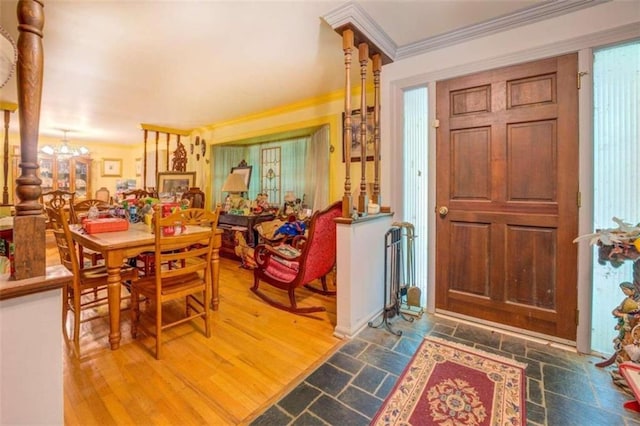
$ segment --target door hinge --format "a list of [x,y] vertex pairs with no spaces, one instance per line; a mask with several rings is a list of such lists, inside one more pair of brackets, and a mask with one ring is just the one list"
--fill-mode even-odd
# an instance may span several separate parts
[[589,74],[586,72],[578,72],[577,75],[577,89],[580,89],[581,87],[581,79],[584,75]]
[[575,320],[576,326],[579,326],[579,309],[576,309],[576,313]]
[[579,190],[577,193],[577,200],[576,198],[577,203],[577,207],[580,208],[581,208],[581,193]]
[[440,123],[439,120],[440,119],[435,119],[434,121],[433,119],[432,127],[435,128],[439,128]]

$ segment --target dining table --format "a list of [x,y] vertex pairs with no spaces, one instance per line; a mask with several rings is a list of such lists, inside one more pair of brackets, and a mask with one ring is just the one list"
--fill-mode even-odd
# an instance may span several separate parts
[[[120,271],[125,259],[134,258],[143,252],[155,250],[155,235],[151,232],[151,227],[143,223],[134,223],[129,225],[127,230],[120,231],[104,232],[89,234],[80,224],[70,225],[72,236],[75,242],[81,246],[102,253],[108,273],[107,282],[109,320],[110,324],[109,341],[111,349],[115,350],[119,348],[121,339],[120,322],[121,290],[121,280]],[[219,304],[219,250],[221,246],[222,230],[216,229],[213,240],[211,274],[212,289],[211,310],[218,310]],[[189,226],[185,232],[201,232],[207,228]]]

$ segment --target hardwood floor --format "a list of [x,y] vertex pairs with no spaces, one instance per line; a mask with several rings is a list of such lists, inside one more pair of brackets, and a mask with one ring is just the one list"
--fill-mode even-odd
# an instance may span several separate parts
[[[299,304],[321,304],[327,307],[327,312],[314,314],[314,318],[295,315],[270,307],[249,291],[254,276],[252,272],[238,267],[238,262],[222,258],[220,278],[220,309],[213,314],[212,338],[204,338],[200,322],[187,323],[167,331],[163,342],[164,359],[157,361],[153,356],[153,338],[144,336],[131,340],[128,309],[122,313],[122,342],[119,350],[111,351],[108,347],[108,325],[107,317],[82,324],[80,340],[82,359],[75,359],[68,347],[64,359],[64,419],[66,425],[115,424],[200,424],[235,425],[249,422],[299,383],[307,374],[333,354],[344,343],[332,335],[335,324],[335,298],[322,296],[302,289],[298,296]],[[49,264],[57,262],[57,250],[49,246],[47,257]],[[286,296],[283,291],[270,290],[265,288],[273,297]],[[179,305],[170,306],[169,313],[178,311]]]

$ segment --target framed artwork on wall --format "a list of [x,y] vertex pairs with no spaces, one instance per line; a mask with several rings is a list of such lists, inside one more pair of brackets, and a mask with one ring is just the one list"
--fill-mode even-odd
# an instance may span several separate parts
[[187,192],[190,188],[195,186],[195,172],[159,172],[157,176],[157,188],[159,193],[165,193],[174,194]]
[[142,159],[140,158],[136,158],[135,161],[135,175],[137,176],[141,176],[142,172]]
[[122,176],[122,159],[108,159],[104,158],[102,165],[102,177],[118,177]]
[[[357,162],[361,161],[361,126],[362,120],[361,109],[353,110],[351,116],[351,162]],[[368,107],[366,117],[367,134],[366,147],[366,161],[374,161],[374,148],[375,126],[373,113],[375,108],[371,107]],[[346,162],[346,142],[344,139],[344,128],[345,114],[342,112],[343,132],[343,162]]]

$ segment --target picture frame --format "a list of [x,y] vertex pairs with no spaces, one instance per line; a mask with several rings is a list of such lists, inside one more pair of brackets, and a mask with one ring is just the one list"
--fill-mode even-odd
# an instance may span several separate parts
[[122,177],[122,159],[110,159],[104,158],[102,164],[102,172],[101,177]]
[[142,158],[136,158],[135,161],[135,176],[141,176],[142,172]]
[[[360,128],[362,120],[361,113],[361,109],[352,110],[351,117],[351,162],[361,162],[361,157]],[[375,153],[374,150],[375,126],[374,119],[374,107],[368,107],[366,119],[367,127],[367,142],[366,161],[373,161]],[[343,111],[342,115],[343,131],[343,156],[342,161],[346,163],[346,145],[344,128],[345,119],[345,115]]]
[[234,167],[231,168],[231,173],[237,174],[241,174],[244,178],[244,181],[247,188],[251,187],[250,186],[250,180],[252,172],[252,166],[246,165],[246,163],[243,165],[241,165]]
[[159,172],[157,175],[157,189],[160,194],[178,194],[186,192],[191,188],[195,186],[195,182],[196,172]]

